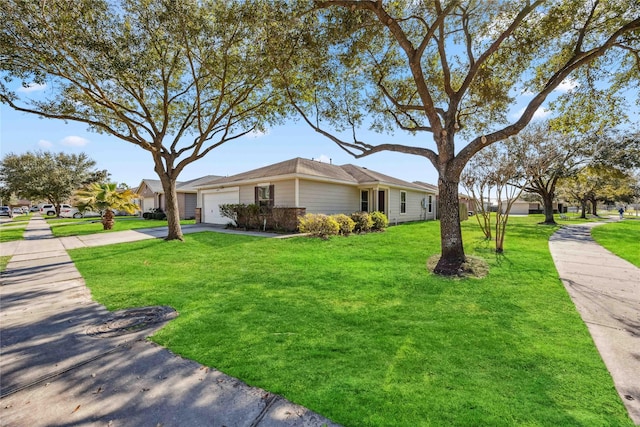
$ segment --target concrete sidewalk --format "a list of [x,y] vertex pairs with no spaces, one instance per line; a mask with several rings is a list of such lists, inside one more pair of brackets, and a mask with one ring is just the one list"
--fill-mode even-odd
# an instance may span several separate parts
[[[89,237],[55,239],[44,219],[36,217],[28,223],[24,241],[0,244],[2,255],[13,255],[2,277],[0,292],[1,315],[0,357],[0,424],[8,426],[96,425],[106,426],[337,426],[330,420],[266,391],[249,386],[216,370],[177,356],[145,339],[178,313],[167,307],[152,307],[113,313],[91,300],[90,292],[65,250],[71,247],[93,246],[162,236],[167,230],[112,233]],[[188,231],[195,232],[199,227],[191,227]]]
[[586,325],[603,360],[613,379],[616,389],[635,424],[640,426],[640,269],[632,264],[618,257],[599,245],[591,238],[590,231],[592,227],[603,223],[587,223],[564,227],[554,234],[549,241],[550,251],[561,279]]

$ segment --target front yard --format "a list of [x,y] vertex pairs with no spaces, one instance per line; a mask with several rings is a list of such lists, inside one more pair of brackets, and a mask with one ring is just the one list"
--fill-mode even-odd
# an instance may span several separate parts
[[[55,237],[60,237],[82,235],[86,235],[98,233],[105,233],[135,229],[159,227],[167,227],[167,220],[148,220],[137,217],[126,216],[124,217],[115,217],[115,222],[112,230],[104,230],[100,218],[71,219],[67,218],[63,218],[47,219],[47,222],[51,227],[52,232]],[[181,225],[194,224],[196,220],[182,220]]]
[[69,251],[96,300],[113,309],[152,305],[171,305],[181,314],[152,339],[179,354],[283,396],[347,426],[471,426],[632,425],[587,330],[559,280],[548,250],[548,238],[556,228],[536,225],[541,216],[512,218],[507,234],[504,256],[497,257],[471,220],[463,224],[468,254],[484,257],[492,268],[485,279],[444,279],[425,272],[425,259],[439,251],[438,222],[393,226],[385,232],[323,240],[304,238],[279,240],[204,232],[185,236],[185,243],[156,240]]

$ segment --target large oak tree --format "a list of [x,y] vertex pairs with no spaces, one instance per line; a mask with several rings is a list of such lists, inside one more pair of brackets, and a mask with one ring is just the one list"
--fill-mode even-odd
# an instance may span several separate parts
[[[111,135],[148,151],[164,190],[168,223],[168,239],[182,239],[176,194],[176,180],[187,165],[202,158],[219,145],[247,134],[275,117],[272,97],[266,87],[270,73],[264,48],[264,14],[269,8],[257,1],[212,0],[156,1],[132,0],[50,0],[46,1],[7,0],[0,2],[0,70],[5,79],[0,86],[0,101],[17,110],[47,118],[85,122],[90,129]],[[43,96],[31,99],[18,90],[18,85],[47,85]]]
[[[577,108],[574,122],[611,115],[612,99],[637,78],[640,17],[640,4],[621,0],[493,1],[475,0],[393,1],[371,0],[319,0],[310,2],[317,13],[304,14],[293,24],[312,29],[296,31],[292,24],[287,35],[297,42],[280,66],[283,86],[296,110],[310,126],[356,157],[391,151],[423,156],[438,170],[441,223],[441,257],[435,271],[442,274],[456,274],[465,259],[458,212],[458,185],[461,172],[469,160],[482,148],[521,132],[556,87],[572,79],[579,84],[577,94],[596,94],[594,98],[583,96],[558,100],[558,107]],[[388,142],[375,144],[361,139],[361,130],[367,127],[377,130],[404,132],[415,139],[388,136]],[[519,94],[523,95],[527,105],[512,118]]]

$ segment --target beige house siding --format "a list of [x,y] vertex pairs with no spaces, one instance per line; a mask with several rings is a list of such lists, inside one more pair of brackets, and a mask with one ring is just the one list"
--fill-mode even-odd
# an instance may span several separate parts
[[[423,209],[422,204],[423,199],[428,198],[427,194],[420,192],[416,192],[408,190],[390,189],[389,192],[389,201],[388,216],[390,223],[413,221],[428,219],[435,219],[435,197],[432,197],[432,211],[430,214],[427,208]],[[400,213],[401,209],[401,197],[400,195],[402,191],[406,192],[406,213]]]
[[350,214],[359,210],[360,190],[356,187],[330,183],[326,183],[304,180],[300,179],[299,183],[300,203],[300,207],[305,207],[307,213],[312,213],[335,214],[339,213]]

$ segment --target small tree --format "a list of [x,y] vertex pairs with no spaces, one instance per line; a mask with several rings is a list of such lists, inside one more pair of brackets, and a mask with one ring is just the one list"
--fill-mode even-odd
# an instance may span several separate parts
[[78,210],[90,210],[102,212],[102,222],[104,230],[109,230],[113,228],[114,222],[114,214],[113,210],[122,210],[131,214],[135,213],[138,207],[133,200],[139,196],[129,189],[118,189],[117,183],[101,183],[103,184],[94,183],[84,190],[78,191],[76,195],[79,201]]
[[[476,209],[476,216],[478,223],[487,239],[492,239],[492,227],[495,231],[495,244],[496,252],[500,253],[504,252],[504,240],[509,216],[512,206],[520,196],[527,181],[522,168],[508,141],[504,144],[498,144],[491,146],[479,153],[470,161],[462,175],[462,184],[472,195]],[[492,226],[490,206],[491,194],[496,196],[497,209],[495,215],[495,226]]]

